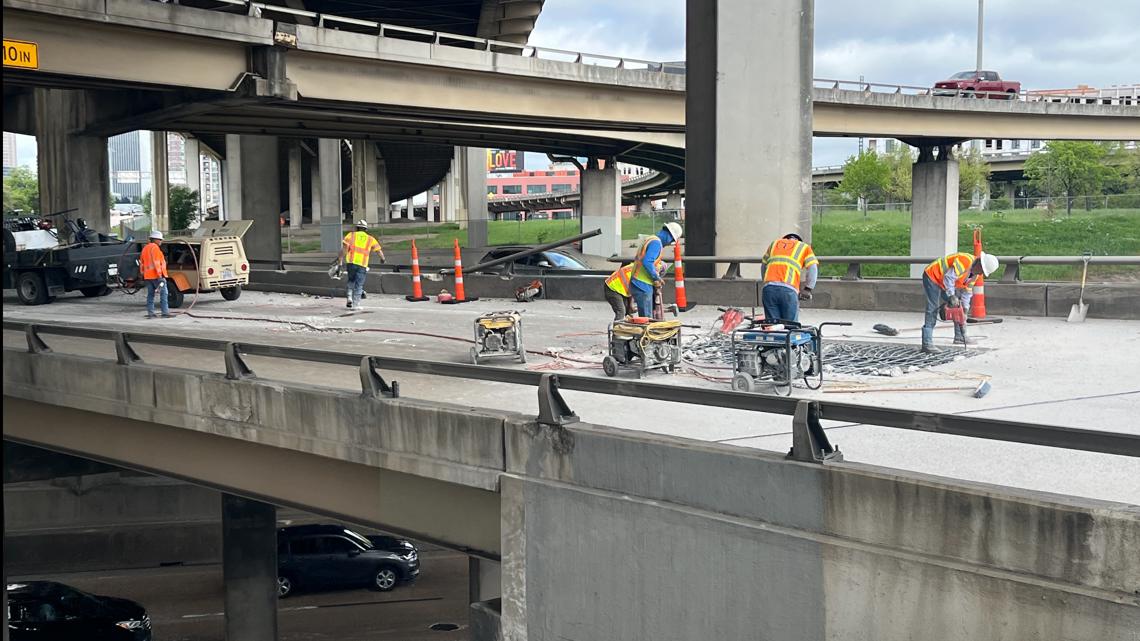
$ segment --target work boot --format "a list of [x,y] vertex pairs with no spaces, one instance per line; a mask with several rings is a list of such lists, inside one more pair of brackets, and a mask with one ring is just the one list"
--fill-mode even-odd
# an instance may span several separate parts
[[166,313],[165,314],[161,314],[161,317],[164,318],[172,318],[173,316],[172,314]]
[[351,300],[348,300],[346,303],[346,307],[347,309],[351,309],[353,308],[353,304]]
[[152,313],[148,313],[146,316],[147,319],[153,319],[157,317],[156,314]]
[[921,349],[921,353],[928,354],[937,354],[941,353],[941,349],[932,344],[923,344]]
[[953,342],[957,345],[972,346],[976,344],[976,341],[964,335],[956,335]]
[[361,300],[366,299],[366,292],[362,291],[360,296]]

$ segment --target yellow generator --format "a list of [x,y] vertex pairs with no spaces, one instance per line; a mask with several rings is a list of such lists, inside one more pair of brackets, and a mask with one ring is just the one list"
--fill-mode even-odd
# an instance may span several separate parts
[[521,363],[526,363],[526,354],[523,342],[521,314],[515,310],[505,312],[494,312],[482,315],[475,320],[474,327],[475,346],[471,348],[470,355],[473,364],[479,364],[481,358],[514,357]]
[[609,354],[603,360],[603,370],[607,376],[613,377],[622,369],[631,369],[636,370],[640,379],[647,370],[662,369],[672,373],[681,358],[681,320],[656,321],[638,318],[633,320],[613,322],[608,331]]

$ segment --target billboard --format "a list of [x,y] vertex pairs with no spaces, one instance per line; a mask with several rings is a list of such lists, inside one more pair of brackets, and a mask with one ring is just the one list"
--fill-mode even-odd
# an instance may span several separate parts
[[518,152],[513,150],[487,149],[487,173],[516,172],[523,171],[523,155]]

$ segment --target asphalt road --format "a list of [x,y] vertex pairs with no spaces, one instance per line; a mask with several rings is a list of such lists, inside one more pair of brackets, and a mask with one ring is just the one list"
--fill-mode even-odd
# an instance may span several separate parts
[[[422,573],[415,583],[401,585],[386,594],[362,589],[296,595],[279,601],[278,618],[278,639],[284,641],[456,641],[467,639],[468,560],[465,555],[444,550],[425,550],[421,548]],[[55,580],[92,593],[131,599],[143,604],[151,617],[155,641],[225,641],[222,565],[193,566],[44,575],[32,577],[8,577],[9,581],[32,578]],[[430,626],[436,623],[452,623],[461,626],[455,631],[433,631]]]

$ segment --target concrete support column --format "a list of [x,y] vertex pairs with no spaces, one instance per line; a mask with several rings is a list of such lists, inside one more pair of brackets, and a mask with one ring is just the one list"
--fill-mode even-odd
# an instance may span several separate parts
[[341,151],[339,139],[320,139],[318,143],[318,152],[321,204],[320,216],[321,234],[321,251],[326,252],[338,252],[341,246],[343,214],[341,210]]
[[458,191],[458,216],[466,225],[468,238],[467,247],[482,247],[488,244],[488,231],[486,148],[457,148],[456,159],[453,163],[453,168],[457,173],[459,182]]
[[[938,147],[938,155],[935,159],[933,147],[920,147],[918,159],[913,166],[912,181],[912,219],[910,252],[911,256],[942,256],[957,250],[959,171],[958,161],[954,157],[950,146]],[[912,264],[910,272],[911,278],[919,278],[925,266]]]
[[377,153],[376,158],[376,182],[377,222],[388,222],[390,214],[390,205],[391,199],[385,159]]
[[379,222],[380,210],[377,189],[378,175],[376,146],[368,140],[353,140],[352,145],[352,182],[353,204],[353,219],[358,220],[363,219],[372,224]]
[[281,260],[281,237],[280,216],[282,211],[279,192],[280,178],[278,159],[278,141],[276,137],[241,135],[236,147],[231,147],[227,138],[227,160],[233,164],[227,173],[230,183],[231,205],[237,204],[238,215],[227,218],[253,221],[253,225],[243,239],[247,255],[252,260],[277,262]]
[[672,192],[667,195],[665,208],[668,210],[683,212],[684,208],[682,195],[678,192]]
[[1016,185],[1014,181],[1010,181],[1005,183],[1005,198],[1009,200],[1012,206],[1014,201],[1016,197]]
[[166,131],[151,131],[152,147],[152,179],[151,208],[152,228],[164,231],[169,231],[169,168],[168,137]]
[[223,493],[222,501],[223,563],[226,639],[232,641],[277,641],[277,572],[276,509],[271,505]]
[[321,217],[321,185],[318,159],[314,157],[310,163],[310,178],[311,190],[310,201],[311,217],[310,219],[312,224],[319,224]]
[[202,162],[199,138],[184,136],[185,169],[187,189],[198,193],[197,204],[198,212],[202,213],[205,209],[201,184],[201,170]]
[[[688,90],[686,94],[686,190],[695,215],[686,221],[686,250],[693,255],[759,256],[772,240],[794,231],[810,241],[813,41],[814,0],[782,0],[758,3],[753,0],[687,0],[686,33]],[[694,264],[689,268],[695,275],[712,276],[711,267]],[[745,276],[759,277],[759,265],[743,266]],[[759,172],[751,159],[767,159]]]
[[108,143],[106,137],[74,134],[96,119],[98,105],[87,91],[34,88],[35,131],[37,146],[37,168],[41,214],[48,214],[78,207],[78,215],[86,219],[88,226],[101,232],[108,232],[110,227],[109,198],[110,191]]
[[303,208],[303,192],[302,151],[299,141],[291,139],[288,143],[288,198],[289,224],[291,228],[298,229],[302,226]]
[[405,212],[404,217],[409,220],[414,218],[414,195],[408,197],[405,202]]
[[456,218],[456,204],[455,181],[454,168],[448,170],[441,184],[440,202],[441,206],[441,212],[440,219],[444,222],[453,222]]
[[501,564],[491,561],[474,557],[469,557],[469,604],[501,597],[502,593],[501,584]]
[[651,214],[653,211],[653,204],[651,199],[647,198],[642,198],[637,201],[637,214]]
[[597,158],[590,158],[581,176],[581,231],[586,232],[598,228],[602,231],[601,235],[586,239],[582,244],[582,253],[608,257],[621,252],[621,184],[616,163],[613,158],[607,158],[604,167],[600,166]]

